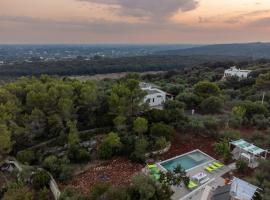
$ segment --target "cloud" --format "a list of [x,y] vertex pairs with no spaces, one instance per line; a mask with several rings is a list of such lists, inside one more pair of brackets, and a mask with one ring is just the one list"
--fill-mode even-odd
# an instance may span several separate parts
[[261,18],[250,23],[249,22],[249,26],[253,27],[251,26],[257,27],[261,27],[265,28],[270,27],[270,17],[264,17],[266,18]]
[[185,12],[193,10],[197,8],[198,6],[198,1],[196,0],[77,0],[80,1],[85,1],[94,3],[112,5],[116,5],[120,6],[120,13],[124,15],[128,15],[138,17],[150,17],[151,19],[162,20],[166,19],[175,13],[179,11]]

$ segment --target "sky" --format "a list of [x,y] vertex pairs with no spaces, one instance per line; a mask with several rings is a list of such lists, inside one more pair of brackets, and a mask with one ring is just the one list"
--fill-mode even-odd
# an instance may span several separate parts
[[255,42],[270,42],[270,0],[0,0],[0,44],[61,44],[87,44],[100,43],[104,44],[109,43],[142,44],[144,43],[201,44]]

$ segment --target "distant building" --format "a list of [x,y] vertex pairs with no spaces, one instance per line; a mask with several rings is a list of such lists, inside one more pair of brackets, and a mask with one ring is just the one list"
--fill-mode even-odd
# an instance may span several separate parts
[[4,63],[4,61],[0,61],[0,65],[3,65]]
[[153,85],[146,83],[140,83],[140,86],[143,91],[147,92],[147,94],[144,98],[144,102],[149,104],[150,107],[158,107],[162,106],[164,102],[165,102],[167,97],[167,93],[159,89]]
[[234,66],[229,69],[225,70],[224,74],[224,78],[231,77],[237,77],[242,79],[243,78],[247,78],[248,76],[252,71],[250,70],[243,70],[239,69]]

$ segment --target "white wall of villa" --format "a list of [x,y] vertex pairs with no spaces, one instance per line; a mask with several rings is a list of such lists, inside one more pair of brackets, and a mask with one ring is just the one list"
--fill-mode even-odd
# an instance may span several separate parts
[[142,90],[147,92],[147,94],[144,98],[144,102],[149,104],[150,107],[158,107],[163,105],[163,104],[166,100],[166,92],[163,91],[150,84],[145,83],[141,83],[140,86]]
[[224,74],[224,78],[231,77],[245,78],[249,77],[247,76],[253,71],[249,70],[242,70],[234,66],[229,69],[225,70]]

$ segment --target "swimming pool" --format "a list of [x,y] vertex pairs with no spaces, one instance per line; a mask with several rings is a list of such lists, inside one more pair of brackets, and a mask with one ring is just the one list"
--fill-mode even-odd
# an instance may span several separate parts
[[173,171],[174,168],[178,165],[180,165],[187,171],[191,169],[209,162],[214,160],[214,159],[206,154],[199,150],[195,150],[185,154],[169,159],[159,163],[159,165],[168,171]]

